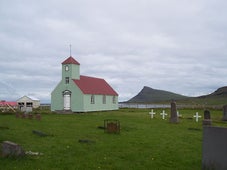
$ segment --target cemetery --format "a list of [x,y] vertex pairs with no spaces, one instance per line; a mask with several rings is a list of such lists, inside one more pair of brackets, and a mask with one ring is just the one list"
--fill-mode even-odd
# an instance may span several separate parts
[[[157,169],[161,170],[178,169],[190,170],[193,169],[221,169],[225,166],[226,159],[224,147],[227,136],[223,135],[226,130],[227,125],[226,116],[221,109],[178,109],[174,103],[171,103],[171,108],[147,109],[124,108],[117,110],[105,112],[98,112],[75,114],[57,114],[49,111],[40,111],[41,119],[37,121],[35,116],[31,119],[29,116],[22,118],[21,115],[17,118],[16,113],[8,114],[0,114],[0,138],[1,148],[0,165],[6,169],[91,169]],[[214,145],[220,147],[210,147]]]

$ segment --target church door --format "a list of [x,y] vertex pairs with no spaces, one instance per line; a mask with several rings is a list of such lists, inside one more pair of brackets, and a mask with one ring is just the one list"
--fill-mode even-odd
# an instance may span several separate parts
[[71,108],[71,92],[69,91],[64,91],[63,95],[64,99],[64,110],[70,110]]

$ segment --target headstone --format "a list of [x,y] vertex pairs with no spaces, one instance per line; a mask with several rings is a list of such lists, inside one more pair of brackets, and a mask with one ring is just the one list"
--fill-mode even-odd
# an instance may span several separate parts
[[148,113],[151,115],[151,119],[153,119],[154,115],[155,114],[156,114],[153,110],[152,108],[151,112]]
[[204,116],[203,125],[211,125],[212,122],[210,114],[210,111],[206,110],[204,112]]
[[198,122],[199,118],[201,118],[201,117],[198,113],[197,111],[196,114],[192,117],[196,118],[196,122]]
[[221,127],[204,126],[203,129],[203,135],[202,154],[202,170],[226,170],[227,168],[227,149],[226,145],[227,137],[227,128]]
[[165,119],[165,115],[166,116],[169,114],[165,113],[165,110],[163,110],[162,113],[159,114],[162,116],[162,119]]
[[171,109],[170,122],[173,123],[178,123],[179,121],[177,113],[176,104],[176,102],[171,102]]
[[227,105],[224,105],[223,108],[223,116],[222,120],[227,121]]
[[21,146],[15,143],[8,141],[4,141],[2,144],[2,155],[3,157],[12,156],[24,156],[25,154],[25,153]]
[[179,112],[178,110],[177,113],[178,118],[181,118],[182,116]]
[[52,136],[48,134],[41,131],[36,130],[32,130],[33,134],[35,134],[41,137]]

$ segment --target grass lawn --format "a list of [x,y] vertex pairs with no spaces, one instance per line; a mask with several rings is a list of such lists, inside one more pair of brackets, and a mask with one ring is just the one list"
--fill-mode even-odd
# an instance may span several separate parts
[[[198,122],[190,118],[198,111],[200,115],[203,115],[203,110],[179,110],[183,117],[178,124],[171,124],[168,120],[162,120],[160,114],[162,110],[154,109],[156,114],[154,119],[150,119],[149,109],[121,109],[116,111],[87,113],[83,114],[70,114],[66,115],[58,114],[42,114],[42,121],[17,118],[13,115],[0,114],[0,142],[7,140],[14,142],[21,145],[25,151],[40,152],[44,155],[34,156],[28,155],[22,158],[0,157],[0,169],[8,170],[17,169],[34,169],[39,170],[63,169],[67,170],[76,169],[83,170],[90,169],[94,170],[98,169],[107,170],[145,169],[164,170],[174,169],[185,170],[197,170],[201,169],[202,150],[202,119]],[[120,134],[112,134],[104,133],[104,129],[99,129],[98,126],[103,126],[105,119],[116,119],[120,121],[121,126],[121,130]],[[226,124],[220,121],[222,117],[222,110],[212,110],[211,115],[215,126],[226,126]],[[32,130],[39,130],[52,136],[41,137],[33,133]],[[93,142],[85,143],[77,142],[81,139],[91,140]],[[166,109],[166,113],[170,113],[169,109]]]

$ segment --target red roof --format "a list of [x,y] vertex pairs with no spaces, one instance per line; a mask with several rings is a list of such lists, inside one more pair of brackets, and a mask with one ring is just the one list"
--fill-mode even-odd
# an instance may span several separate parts
[[0,106],[7,106],[8,105],[13,106],[17,106],[17,102],[4,101],[0,101]]
[[107,95],[111,95],[118,96],[117,92],[115,91],[114,90],[104,79],[91,77],[85,76],[80,76],[80,79],[73,79],[73,80],[75,83],[80,89],[84,94],[94,94]]
[[79,65],[81,64],[77,61],[71,56],[69,57],[64,61],[63,60],[62,64],[74,64]]

